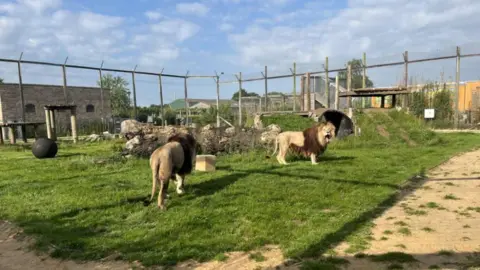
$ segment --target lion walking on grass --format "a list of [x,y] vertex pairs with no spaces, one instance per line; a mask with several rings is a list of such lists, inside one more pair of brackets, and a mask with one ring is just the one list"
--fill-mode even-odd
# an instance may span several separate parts
[[[285,131],[278,134],[275,139],[275,148],[272,157],[278,150],[277,161],[281,164],[288,164],[285,159],[288,150],[290,149],[307,157],[309,156],[312,164],[318,164],[316,159],[318,155],[323,153],[327,149],[327,145],[330,143],[331,139],[335,137],[335,127],[330,121],[325,123],[315,124],[315,125],[302,131]],[[271,158],[268,155],[267,158]]]
[[162,210],[166,210],[165,201],[170,179],[176,182],[176,190],[177,194],[184,194],[185,175],[192,173],[193,165],[196,155],[196,147],[197,143],[194,137],[189,134],[176,134],[168,139],[166,144],[158,148],[152,153],[149,161],[152,172],[152,191],[149,203],[153,200],[158,185],[160,190],[159,190],[157,206]]

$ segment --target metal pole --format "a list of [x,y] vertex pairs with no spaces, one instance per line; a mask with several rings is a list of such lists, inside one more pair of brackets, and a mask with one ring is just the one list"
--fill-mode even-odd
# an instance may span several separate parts
[[267,76],[268,78],[267,70],[267,66],[264,67],[264,72],[263,77],[264,75],[265,94],[265,98],[264,111],[267,112],[268,108],[268,81]]
[[241,73],[240,71],[238,76],[236,76],[238,80],[239,84],[239,104],[239,125],[241,128],[242,124],[242,71]]
[[104,119],[105,118],[104,107],[104,94],[102,74],[102,70],[104,62],[105,61],[102,61],[101,66],[99,70],[100,87],[101,95],[101,109],[102,123]]
[[164,112],[163,95],[162,77],[161,73],[162,74],[164,69],[162,67],[162,72],[161,70],[159,77],[158,75],[159,81],[159,86],[160,98],[160,102],[161,110],[160,108],[161,113],[161,117],[162,121],[161,126],[163,126],[165,125]]
[[186,119],[185,121],[185,125],[188,125],[189,110],[188,105],[188,98],[187,83],[188,75],[189,71],[187,71],[187,72],[184,79],[184,92],[185,110]]
[[456,83],[455,100],[455,104],[454,123],[455,129],[458,129],[459,119],[459,94],[460,74],[460,58],[461,60],[460,48],[458,45],[456,48]]
[[329,69],[328,71],[329,62],[328,55],[325,59],[325,90],[327,101],[326,107],[329,109],[330,109],[330,94],[329,88],[330,84],[329,79]]
[[[364,51],[363,56],[362,62],[363,66],[363,70],[362,83],[362,88],[366,88],[366,65],[367,67],[366,58],[366,54]],[[366,98],[364,97],[362,97],[362,108],[365,108],[366,106]],[[371,97],[370,98],[371,100]]]
[[62,64],[63,80],[63,88],[64,92],[65,104],[68,104],[68,100],[67,87],[66,68],[65,64],[66,65],[68,58],[68,56],[67,56],[63,65]]
[[[18,70],[19,84],[19,88],[21,100],[21,107],[22,107],[21,111],[22,115],[22,122],[26,122],[25,111],[25,104],[24,95],[22,78],[21,67],[21,60],[23,55],[23,51],[20,56],[18,63],[17,61]],[[21,127],[22,137],[23,141],[26,142],[26,128],[23,124]],[[1,133],[0,136],[2,136]],[[0,128],[1,130],[1,126]]]
[[219,98],[220,92],[220,87],[219,76],[217,72],[215,71],[216,76],[214,80],[215,80],[216,84],[216,108],[217,106],[216,114],[216,118],[217,128],[221,127],[220,126],[219,106],[219,102],[220,96]]
[[293,65],[293,73],[292,71],[293,75],[293,111],[296,111],[296,62],[294,62]]
[[136,65],[131,73],[132,75],[132,82],[133,96],[134,114],[134,119],[137,120],[137,110],[136,93],[135,76],[135,70],[136,72],[137,65]]

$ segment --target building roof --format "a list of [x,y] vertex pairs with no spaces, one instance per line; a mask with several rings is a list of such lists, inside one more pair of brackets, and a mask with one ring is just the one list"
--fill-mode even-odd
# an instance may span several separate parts
[[[188,99],[189,107],[193,106],[196,104],[200,103],[204,103],[210,105],[216,105],[216,99]],[[173,101],[169,104],[170,108],[174,110],[180,109],[184,109],[185,107],[185,101],[182,97],[182,99],[177,99]],[[227,99],[220,99],[219,102],[221,105],[224,104],[229,104],[233,107],[237,107],[236,101]]]

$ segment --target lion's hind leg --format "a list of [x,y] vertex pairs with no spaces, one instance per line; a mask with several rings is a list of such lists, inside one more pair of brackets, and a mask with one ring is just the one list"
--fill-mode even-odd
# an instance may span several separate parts
[[172,179],[172,166],[169,166],[161,164],[160,167],[159,174],[160,190],[158,195],[158,199],[157,206],[162,210],[166,210],[165,201],[167,197],[167,193],[169,185],[170,179],[171,177]]

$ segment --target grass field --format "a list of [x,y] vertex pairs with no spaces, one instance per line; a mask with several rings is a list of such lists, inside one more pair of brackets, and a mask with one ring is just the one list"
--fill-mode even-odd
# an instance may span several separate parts
[[[350,241],[352,252],[361,251],[368,243],[368,230],[371,219],[379,206],[391,204],[391,196],[412,176],[440,163],[455,154],[480,145],[480,136],[473,134],[432,134],[422,130],[418,124],[412,122],[403,128],[418,144],[409,146],[403,136],[396,136],[392,129],[399,128],[397,120],[379,118],[363,117],[362,132],[368,139],[350,138],[343,142],[335,142],[320,159],[320,164],[311,166],[309,159],[295,160],[288,167],[277,164],[275,159],[266,160],[264,151],[255,151],[242,155],[223,156],[218,159],[216,173],[196,173],[186,178],[186,195],[178,196],[174,191],[174,185],[169,185],[171,198],[167,201],[168,211],[160,212],[154,203],[147,207],[143,206],[143,201],[151,191],[151,176],[147,158],[124,160],[113,156],[111,142],[71,144],[61,143],[57,159],[41,160],[35,159],[29,150],[16,146],[0,147],[0,217],[17,223],[28,233],[38,237],[37,248],[50,251],[53,257],[81,259],[100,259],[116,252],[125,260],[140,260],[144,265],[173,264],[189,259],[208,260],[221,257],[224,252],[236,250],[248,250],[268,244],[279,244],[287,256],[302,257],[322,254],[341,241]],[[381,124],[389,128],[391,135],[388,139],[377,137],[374,127]]]

